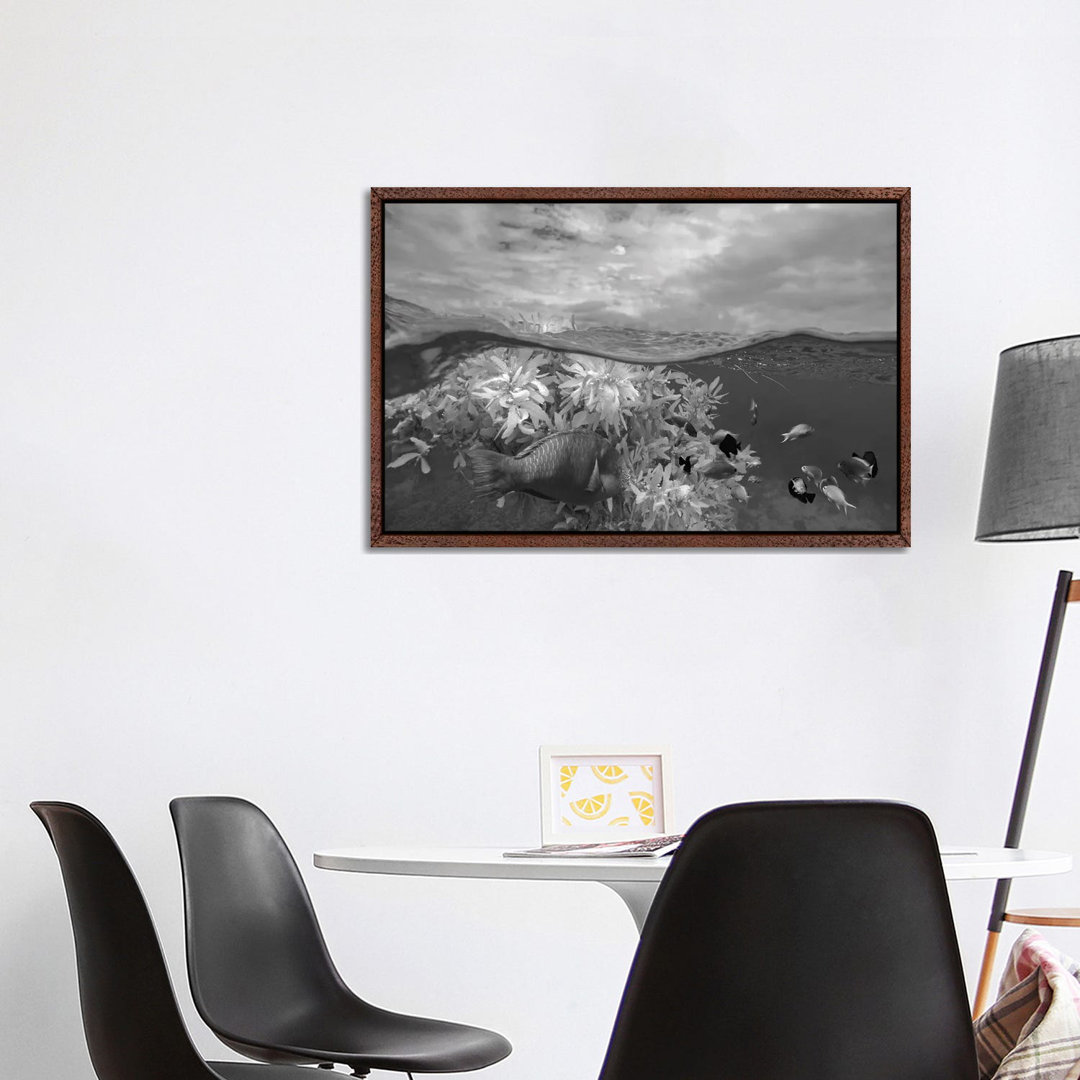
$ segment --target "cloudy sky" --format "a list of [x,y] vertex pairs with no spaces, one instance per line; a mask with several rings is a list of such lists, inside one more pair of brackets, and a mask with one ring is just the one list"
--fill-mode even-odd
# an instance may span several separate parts
[[626,325],[669,330],[723,330],[742,334],[810,326],[836,332],[896,330],[896,210],[894,204],[779,203],[399,203],[386,204],[385,287],[388,294],[445,313],[575,315],[577,325]]

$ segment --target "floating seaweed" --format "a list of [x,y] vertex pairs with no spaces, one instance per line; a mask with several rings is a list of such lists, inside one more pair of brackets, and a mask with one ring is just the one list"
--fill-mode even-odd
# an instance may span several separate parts
[[[722,460],[732,462],[719,480],[710,476],[707,465],[719,451],[709,440],[727,397],[719,376],[707,381],[662,365],[640,366],[592,356],[510,346],[487,349],[458,361],[435,385],[386,402],[384,429],[388,470],[418,469],[427,483],[433,460],[448,460],[450,474],[458,476],[457,497],[467,503],[485,499],[518,521],[511,501],[551,498],[554,491],[576,492],[575,485],[541,484],[491,483],[491,462],[529,461],[533,445],[553,446],[550,439],[560,433],[587,433],[595,438],[581,447],[602,447],[595,471],[603,484],[588,486],[591,462],[578,501],[556,503],[546,520],[552,530],[597,531],[715,531],[735,528],[735,505],[750,499],[741,481],[761,462],[748,446]],[[706,462],[705,471],[686,472],[686,461]],[[424,499],[424,483],[411,488],[412,499]],[[475,476],[478,462],[486,469],[482,482]],[[489,519],[490,506],[477,511]],[[617,472],[618,485],[608,479]]]

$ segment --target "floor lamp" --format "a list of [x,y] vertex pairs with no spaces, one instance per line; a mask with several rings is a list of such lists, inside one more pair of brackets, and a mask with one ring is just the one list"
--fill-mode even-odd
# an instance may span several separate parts
[[[1079,538],[1080,534],[1080,335],[1028,343],[1005,350],[1000,356],[976,536],[977,541],[1019,541]],[[1080,600],[1080,581],[1074,582],[1070,570],[1059,573],[1005,839],[1006,848],[1019,846],[1053,673],[1068,602]],[[1003,921],[1030,922],[1031,918],[1009,917],[1006,908],[1012,879],[1000,879],[995,890],[973,1012],[977,1018],[986,1008],[995,956]],[[1038,920],[1053,925],[1080,925],[1080,910]]]

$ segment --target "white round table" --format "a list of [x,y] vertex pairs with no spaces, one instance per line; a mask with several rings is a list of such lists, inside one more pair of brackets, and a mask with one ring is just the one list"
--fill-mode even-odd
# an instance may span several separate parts
[[[412,876],[526,880],[591,881],[605,885],[617,893],[629,909],[640,932],[658,886],[670,860],[666,857],[594,858],[506,858],[503,848],[396,848],[358,847],[315,852],[314,865],[319,868],[348,872]],[[1015,878],[1066,873],[1072,869],[1072,856],[1064,853],[1018,849],[967,847],[942,847],[941,854],[946,880]]]

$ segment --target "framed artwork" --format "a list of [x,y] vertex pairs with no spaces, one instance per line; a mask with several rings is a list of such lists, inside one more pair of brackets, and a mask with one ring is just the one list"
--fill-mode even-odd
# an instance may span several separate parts
[[574,747],[544,746],[540,748],[541,844],[610,841],[668,835],[673,832],[668,763],[671,755],[666,748],[648,747],[617,748],[593,746]]
[[371,194],[371,542],[373,547],[448,546],[908,546],[910,542],[910,192],[908,188],[702,189],[431,189],[374,189]]

